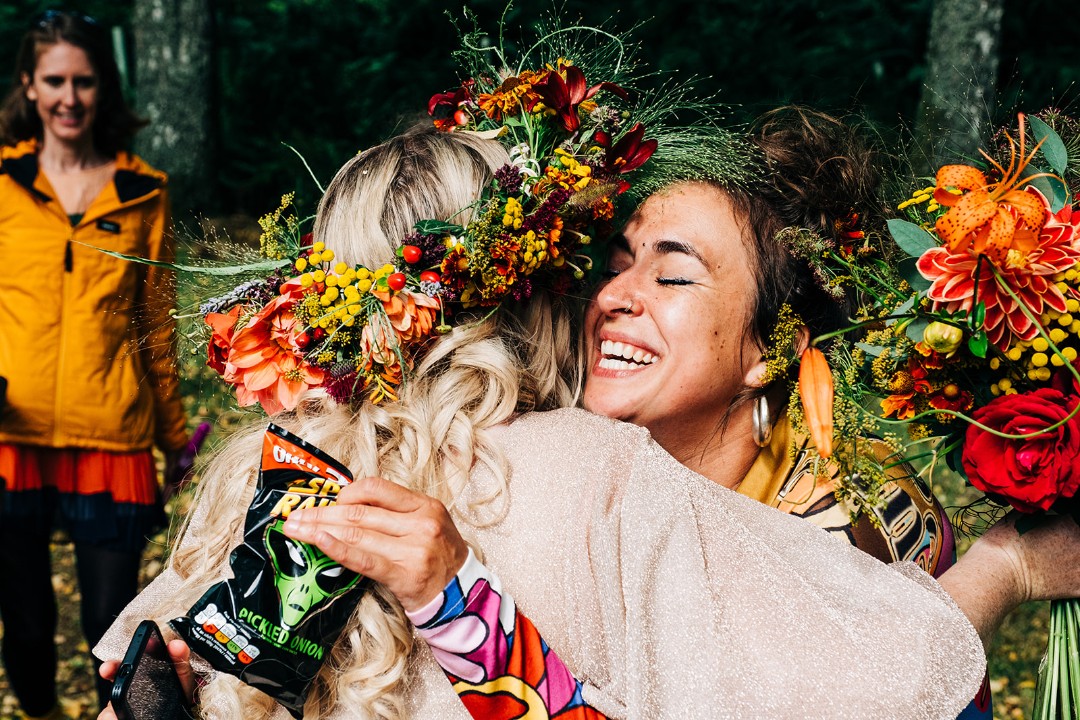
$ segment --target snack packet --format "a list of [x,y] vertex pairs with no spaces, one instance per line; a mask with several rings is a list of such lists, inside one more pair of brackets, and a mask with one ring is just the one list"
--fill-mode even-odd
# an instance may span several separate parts
[[186,613],[170,623],[195,651],[219,671],[230,673],[274,698],[296,718],[302,717],[307,690],[367,586],[367,580],[330,559],[316,547],[288,538],[281,529],[291,510],[335,504],[338,491],[353,479],[347,468],[323,452],[271,423],[265,433],[257,488],[246,517],[243,543],[229,555],[233,577],[212,586]]

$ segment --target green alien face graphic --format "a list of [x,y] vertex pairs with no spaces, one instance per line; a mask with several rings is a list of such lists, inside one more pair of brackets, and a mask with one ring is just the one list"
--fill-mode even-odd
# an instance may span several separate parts
[[274,583],[280,597],[282,625],[287,629],[294,629],[310,614],[318,611],[332,600],[356,585],[360,577],[332,560],[316,547],[289,538],[281,531],[282,521],[278,520],[268,525],[265,536],[265,543],[275,571]]

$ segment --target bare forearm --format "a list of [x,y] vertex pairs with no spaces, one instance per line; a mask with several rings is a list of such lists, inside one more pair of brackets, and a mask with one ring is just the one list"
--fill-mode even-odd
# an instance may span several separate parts
[[939,583],[954,600],[978,632],[985,648],[989,647],[991,640],[1005,618],[1021,601],[1014,572],[989,550],[976,543],[959,561],[939,578]]

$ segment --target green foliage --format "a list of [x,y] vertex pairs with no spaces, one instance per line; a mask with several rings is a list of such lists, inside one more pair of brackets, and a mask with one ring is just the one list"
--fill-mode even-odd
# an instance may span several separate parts
[[[368,0],[216,0],[219,209],[261,214],[285,191],[296,190],[301,204],[311,204],[319,189],[282,142],[298,148],[323,183],[347,157],[424,118],[427,98],[457,84],[451,52],[459,46],[451,18],[461,22],[465,5],[478,14],[483,28],[493,32],[504,9],[504,0],[411,0],[407,3]],[[520,3],[506,10],[506,28],[523,27],[521,34],[509,30],[501,43],[518,53],[521,40],[557,6],[563,16],[625,29],[640,23],[638,58],[649,66],[678,75],[646,79],[637,90],[646,92],[693,75],[705,76],[698,85],[724,102],[736,105],[733,120],[749,120],[763,109],[790,101],[830,110],[857,109],[877,125],[888,128],[913,119],[925,70],[924,58],[932,0],[899,0],[885,4],[868,0],[742,1],[567,0],[559,3]],[[1046,18],[1055,18],[1055,0],[1007,0],[1003,24],[1000,107],[1033,110],[1061,100],[1080,71],[1080,28],[1066,22],[1057,23],[1051,43],[1046,36]],[[8,0],[0,6],[0,47],[10,67],[21,34],[34,14],[58,3],[39,0]],[[103,24],[127,26],[135,0],[78,0],[64,4],[97,17]]]

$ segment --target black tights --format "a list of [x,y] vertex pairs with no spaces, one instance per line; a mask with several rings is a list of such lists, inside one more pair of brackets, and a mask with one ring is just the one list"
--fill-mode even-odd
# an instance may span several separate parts
[[[13,527],[13,523],[0,518],[0,618],[4,625],[2,656],[11,687],[25,713],[36,716],[47,714],[57,702],[56,675],[57,656],[54,639],[57,620],[56,603],[52,586],[48,531],[28,532],[25,527]],[[79,587],[82,595],[81,618],[84,633],[92,649],[118,614],[136,594],[141,552],[109,550],[82,543],[74,543]],[[108,701],[112,684],[101,679],[96,672],[100,664],[95,657],[94,664],[99,703],[103,707]]]

